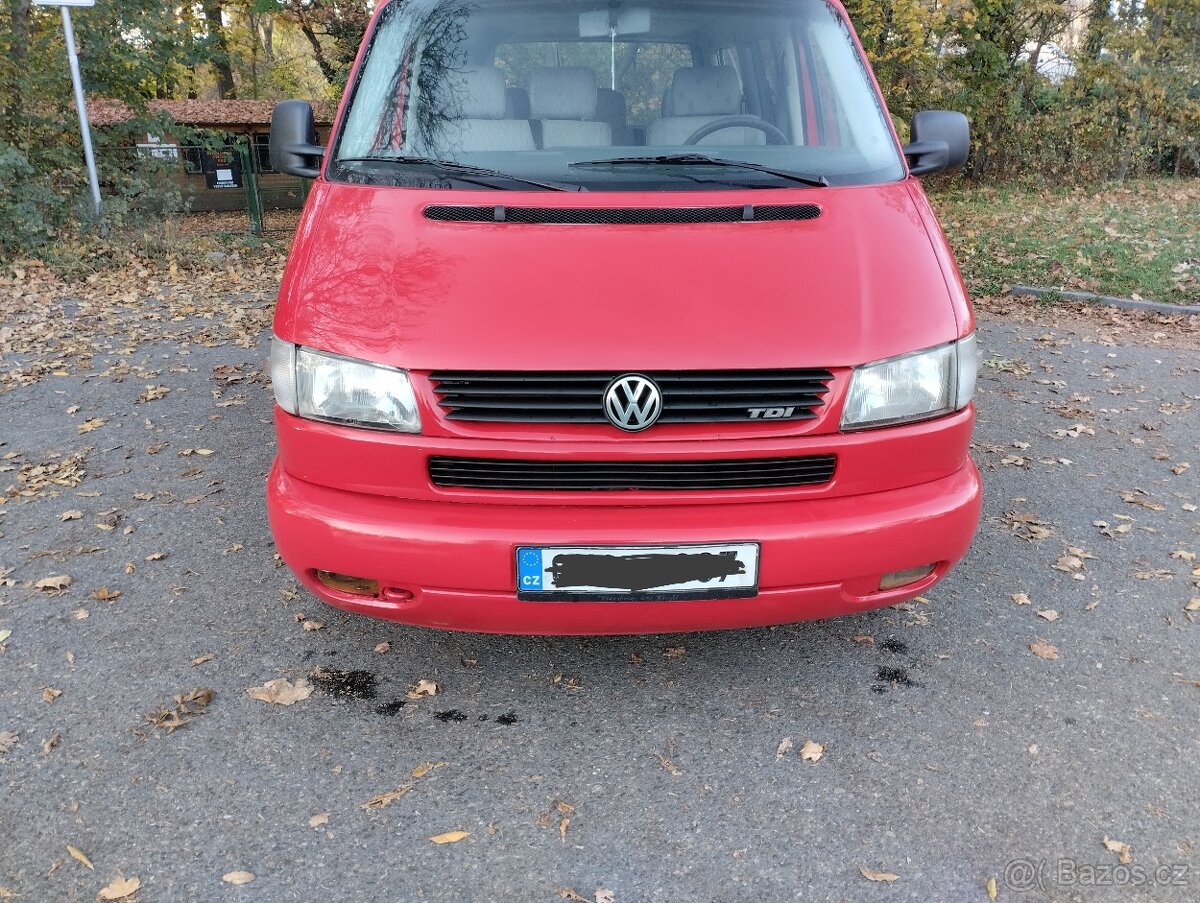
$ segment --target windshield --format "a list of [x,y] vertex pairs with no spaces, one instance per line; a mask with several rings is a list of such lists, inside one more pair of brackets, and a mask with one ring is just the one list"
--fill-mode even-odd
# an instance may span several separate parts
[[868,184],[899,179],[906,172],[873,85],[844,20],[826,0],[641,0],[634,3],[562,0],[393,0],[381,13],[352,94],[328,175],[334,179],[382,184],[479,189],[642,190]]

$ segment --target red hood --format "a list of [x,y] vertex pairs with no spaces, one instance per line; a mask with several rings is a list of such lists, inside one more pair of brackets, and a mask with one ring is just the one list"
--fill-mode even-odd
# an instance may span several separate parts
[[[880,186],[797,190],[620,195],[412,190],[316,182],[294,246],[282,288],[275,329],[279,337],[324,350],[412,369],[645,370],[852,366],[953,340],[968,317],[957,273],[944,273],[940,257],[953,270],[922,193],[911,181]],[[807,203],[820,205],[823,215],[812,221],[661,225],[536,225],[434,222],[422,215],[428,204],[493,204],[502,199],[507,206],[680,207]]]

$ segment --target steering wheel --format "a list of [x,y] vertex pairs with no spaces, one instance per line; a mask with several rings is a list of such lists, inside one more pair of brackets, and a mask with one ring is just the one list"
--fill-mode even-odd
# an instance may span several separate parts
[[703,138],[715,132],[726,128],[741,127],[751,128],[760,131],[765,135],[767,145],[788,145],[792,143],[785,134],[774,125],[754,115],[730,115],[718,118],[698,128],[685,139],[683,145],[696,145]]

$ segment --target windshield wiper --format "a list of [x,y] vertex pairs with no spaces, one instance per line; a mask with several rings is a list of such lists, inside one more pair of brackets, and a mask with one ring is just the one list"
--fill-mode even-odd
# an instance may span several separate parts
[[622,157],[609,159],[578,161],[568,165],[572,167],[638,164],[643,165],[701,165],[731,167],[761,172],[811,187],[828,187],[830,182],[823,176],[815,176],[778,169],[747,161],[712,157],[703,154],[688,153],[663,155],[648,157]]
[[489,180],[507,180],[548,190],[578,192],[587,190],[583,186],[567,183],[543,181],[447,159],[411,156],[380,156],[337,158],[336,163],[389,163],[397,165],[418,165],[445,172],[460,180],[496,188],[504,188]]

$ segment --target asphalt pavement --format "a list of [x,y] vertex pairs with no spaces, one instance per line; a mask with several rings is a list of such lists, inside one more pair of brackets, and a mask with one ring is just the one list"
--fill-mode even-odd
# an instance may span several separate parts
[[[1047,306],[1030,318],[984,316],[976,455],[987,486],[984,519],[970,557],[922,601],[838,620],[724,633],[612,638],[526,638],[431,632],[340,614],[306,595],[274,556],[262,500],[273,444],[261,317],[241,344],[203,320],[171,319],[152,301],[128,307],[139,342],[113,328],[94,339],[90,369],[74,365],[79,351],[0,393],[0,678],[0,834],[0,900],[93,901],[104,888],[137,901],[842,901],[988,901],[991,887],[1000,901],[1194,901],[1200,898],[1200,664],[1196,552],[1200,554],[1200,354],[1143,333],[1118,336]],[[310,680],[314,693],[288,706],[255,700],[246,691],[278,678]],[[413,692],[421,680],[438,684],[434,697]],[[1,364],[20,369],[33,357],[16,355]]]

